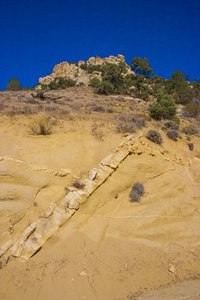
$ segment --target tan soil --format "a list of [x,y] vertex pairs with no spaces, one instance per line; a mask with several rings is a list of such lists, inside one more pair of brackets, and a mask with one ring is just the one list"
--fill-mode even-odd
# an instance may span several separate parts
[[[155,125],[151,122],[148,126],[134,135],[138,144],[138,154],[132,154],[124,161],[107,181],[92,194],[87,201],[45,244],[40,251],[25,263],[17,259],[11,258],[6,266],[0,269],[0,299],[16,300],[21,299],[61,299],[109,299],[198,299],[200,291],[198,280],[155,292],[150,291],[155,289],[186,280],[200,278],[200,157],[199,136],[193,137],[194,151],[189,150],[185,135],[177,143],[168,139],[163,131],[159,129],[164,139],[162,147],[147,140],[144,134]],[[55,127],[52,136],[35,136],[30,134],[28,125],[31,117],[23,116],[10,117],[2,116],[0,131],[0,156],[5,157],[0,162],[0,247],[7,241],[16,237],[47,208],[52,198],[56,201],[65,194],[65,189],[74,178],[83,179],[93,167],[97,167],[100,161],[114,150],[125,137],[114,131],[115,123],[108,114],[95,113],[84,118],[74,114],[71,118],[60,119]],[[140,203],[131,203],[128,198],[133,184],[138,181],[143,182],[145,189],[145,193]],[[103,140],[91,129],[95,121],[99,130],[103,131]],[[68,169],[72,172],[63,177],[57,175]],[[85,92],[89,100],[92,95]],[[187,124],[187,120],[183,120],[181,124]],[[123,111],[121,105],[118,112]],[[138,138],[139,133],[142,137]]]

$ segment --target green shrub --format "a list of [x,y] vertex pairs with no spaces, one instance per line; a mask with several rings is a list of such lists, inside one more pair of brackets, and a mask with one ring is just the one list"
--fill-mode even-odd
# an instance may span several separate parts
[[75,86],[75,81],[69,78],[57,77],[47,85],[48,89],[53,90],[61,89],[65,89],[69,87]]
[[112,94],[118,94],[125,93],[127,90],[126,82],[122,73],[126,71],[125,65],[124,64],[114,65],[116,64],[107,63],[101,68],[102,74],[102,81],[100,84],[99,88],[97,88],[96,93],[101,94],[107,94],[105,95]]
[[162,91],[160,90],[157,94],[157,98],[156,102],[155,102],[149,106],[150,116],[151,117],[156,120],[167,119],[172,119],[176,114],[176,107],[174,101],[172,97],[166,94]]
[[150,130],[150,132],[149,130],[146,136],[149,140],[160,145],[161,143],[162,145],[162,137],[160,133],[154,130]]
[[86,71],[88,70],[88,66],[86,61],[85,63],[81,64],[80,67],[82,69]]
[[93,66],[89,66],[87,70],[89,74],[93,73],[95,71],[101,72],[102,70],[102,69],[101,65],[91,65]]
[[102,82],[101,82],[99,86],[96,90],[95,92],[99,94],[103,94],[108,95],[113,93],[114,92],[114,88],[113,84],[108,81],[104,81]]
[[185,111],[187,116],[190,117],[197,117],[200,113],[200,103],[194,102],[194,103],[192,102],[190,103],[188,103],[184,108]]
[[7,90],[14,91],[18,91],[22,90],[22,88],[20,82],[17,78],[12,78],[14,79],[10,79],[7,85]]
[[95,77],[91,79],[89,85],[90,86],[95,87],[93,88],[98,88],[99,87],[101,82],[99,78]]
[[192,100],[193,94],[193,92],[188,83],[184,78],[184,76],[183,72],[179,71],[174,71],[172,77],[164,82],[165,87],[165,91],[169,94],[173,95],[174,98],[177,104],[184,104],[188,103]]
[[172,119],[177,125],[180,125],[180,118],[176,115],[174,115]]

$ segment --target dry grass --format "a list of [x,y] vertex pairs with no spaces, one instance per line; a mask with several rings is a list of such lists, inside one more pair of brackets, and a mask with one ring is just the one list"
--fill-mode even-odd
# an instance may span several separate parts
[[52,132],[52,122],[51,118],[45,116],[41,116],[39,117],[34,119],[30,121],[29,126],[30,129],[32,134],[37,135],[50,135]]
[[[75,122],[86,120],[90,122],[90,133],[97,139],[101,141],[104,140],[105,134],[105,129],[98,124],[106,124],[107,127],[110,126],[119,134],[135,133],[144,126],[148,126],[150,121],[154,129],[156,124],[149,116],[148,105],[147,103],[129,96],[114,96],[96,95],[93,88],[81,86],[82,87],[72,87],[65,90],[54,90],[45,92],[45,99],[34,98],[31,94],[31,91],[21,91],[17,92],[3,91],[0,92],[0,114],[15,119],[19,116],[23,116],[37,120],[40,113],[54,119],[54,117],[58,119],[60,124],[62,121],[73,121],[76,128]],[[31,124],[31,131],[35,134],[40,134],[43,132],[49,134],[51,130],[42,130],[42,124]],[[57,126],[54,130],[60,130]],[[51,127],[48,123],[46,127]],[[187,119],[184,125],[187,125]],[[175,129],[170,127],[171,131]],[[171,126],[172,121],[170,121]]]

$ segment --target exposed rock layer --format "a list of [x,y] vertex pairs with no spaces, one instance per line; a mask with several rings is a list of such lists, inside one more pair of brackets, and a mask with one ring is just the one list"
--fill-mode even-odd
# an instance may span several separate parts
[[[121,62],[125,62],[125,58],[124,56],[119,54],[117,57],[113,56],[111,56],[104,58],[100,58],[99,56],[95,57],[90,57],[86,62],[81,60],[77,64],[73,63],[63,62],[56,65],[53,69],[53,70],[52,74],[42,78],[39,78],[39,85],[36,89],[40,89],[42,83],[43,84],[48,85],[50,82],[54,80],[54,78],[59,77],[69,78],[75,81],[78,86],[81,82],[82,83],[87,86],[92,78],[96,77],[97,78],[101,79],[101,72],[95,71],[90,74],[89,74],[84,70],[80,66],[86,63],[88,66],[92,66],[103,65],[107,63],[118,64]],[[127,73],[130,73],[134,74],[130,67],[126,64]]]

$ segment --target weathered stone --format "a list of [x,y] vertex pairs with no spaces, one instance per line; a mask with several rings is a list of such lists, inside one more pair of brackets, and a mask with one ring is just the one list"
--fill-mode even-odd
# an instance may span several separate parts
[[168,270],[170,273],[174,273],[176,270],[175,266],[173,265],[171,265]]
[[0,252],[0,257],[11,247],[13,243],[12,240],[10,240],[7,242],[1,247]]
[[98,169],[95,169],[95,168],[91,170],[88,175],[89,180],[94,180],[95,179],[97,175]]
[[116,149],[115,152],[103,159],[98,169],[95,168],[90,171],[88,177],[84,182],[85,185],[83,189],[78,189],[73,186],[68,187],[68,192],[66,196],[66,190],[57,186],[50,188],[43,189],[37,196],[38,206],[40,202],[42,210],[39,219],[26,228],[19,239],[15,243],[5,245],[0,250],[0,255],[5,258],[5,250],[8,256],[20,257],[22,260],[26,260],[34,254],[56,230],[67,220],[71,217],[80,206],[114,171],[118,166],[131,152],[133,148],[139,150],[138,145],[134,145],[134,140],[132,136],[128,136]]
[[5,254],[1,257],[0,264],[2,266],[6,265],[9,259],[9,255],[7,253]]
[[74,190],[75,191],[70,191],[64,198],[61,202],[61,204],[65,207],[67,207],[71,209],[78,209],[81,203],[83,203],[86,198],[87,198],[88,194],[84,191],[80,191]]
[[113,169],[115,169],[117,166],[115,162],[113,160],[113,154],[111,154],[109,155],[102,160],[101,163],[102,166],[107,166]]
[[51,221],[47,220],[40,220],[40,221],[35,231],[29,238],[25,243],[24,246],[21,258],[22,260],[26,260],[32,256],[45,242],[58,228],[58,225],[57,225]]
[[[81,82],[88,86],[91,78],[96,77],[101,80],[101,72],[96,72],[95,70],[93,74],[88,74],[84,69],[80,68],[82,64],[85,64],[85,61],[80,60],[78,63],[78,66],[74,63],[63,62],[56,65],[53,70],[52,74],[47,76],[43,78],[39,78],[39,83],[41,84],[45,84],[47,85],[57,77],[60,77],[69,78],[75,81],[78,86]],[[90,57],[86,62],[88,66],[103,65],[107,63],[118,64],[121,62],[125,62],[125,59],[123,55],[119,54],[117,57],[111,55],[111,56],[104,58],[100,58],[99,56],[95,57]],[[130,66],[126,64],[126,69],[127,73],[125,74],[135,74],[132,70]],[[41,89],[41,85],[38,85],[37,89]]]
[[14,244],[10,250],[12,252],[10,252],[13,257],[20,257],[21,254],[23,250],[24,245],[24,241],[22,240],[18,240],[18,241],[14,243]]
[[26,228],[22,234],[22,240],[24,240],[24,241],[35,231],[37,224],[37,222],[32,223],[31,225]]
[[124,149],[120,151],[115,154],[114,153],[113,160],[116,164],[117,164],[121,163],[127,156],[129,154],[129,150],[128,149]]
[[52,215],[52,220],[54,223],[60,227],[61,225],[75,213],[75,210],[73,209],[67,209],[67,208],[65,209],[59,208],[57,205]]
[[98,187],[97,183],[88,179],[85,180],[85,185],[84,189],[89,195],[93,193],[94,190]]

